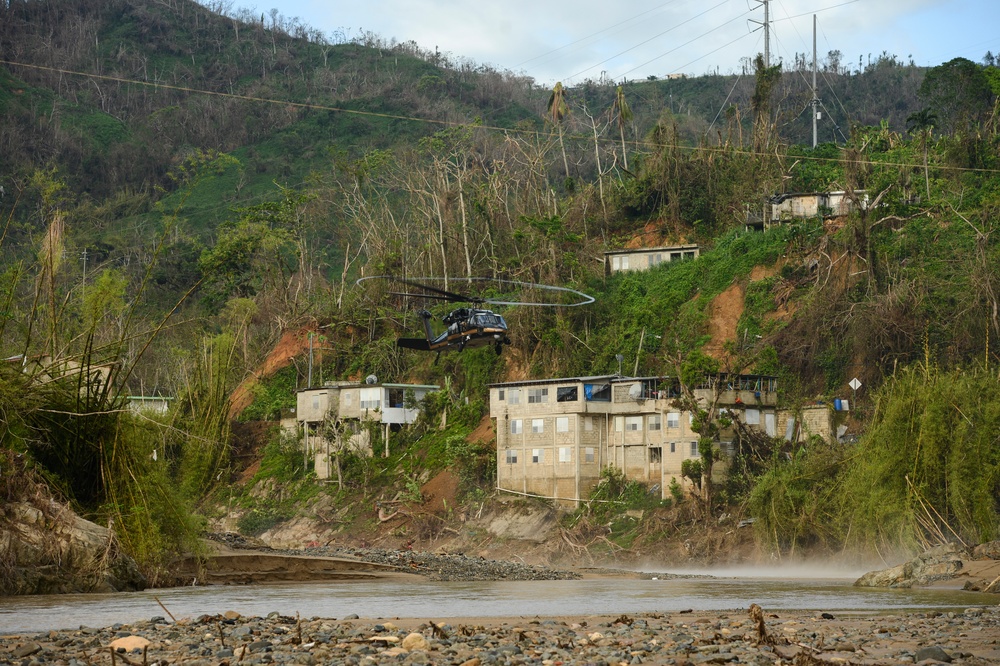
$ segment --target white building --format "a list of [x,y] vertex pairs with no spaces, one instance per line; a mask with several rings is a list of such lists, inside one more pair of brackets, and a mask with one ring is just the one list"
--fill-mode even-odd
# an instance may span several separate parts
[[662,263],[694,259],[700,255],[700,249],[697,244],[614,250],[605,252],[605,271],[606,275],[619,272],[646,270]]
[[[330,471],[329,462],[331,451],[341,446],[365,455],[372,455],[369,425],[381,428],[385,444],[385,454],[388,455],[389,437],[392,430],[413,423],[419,415],[419,404],[427,394],[440,388],[435,385],[401,384],[385,383],[362,384],[357,382],[335,382],[320,387],[300,389],[297,393],[295,424],[297,431],[301,433],[306,454],[314,456],[316,473],[319,478],[329,478]],[[339,443],[326,435],[340,431]]]

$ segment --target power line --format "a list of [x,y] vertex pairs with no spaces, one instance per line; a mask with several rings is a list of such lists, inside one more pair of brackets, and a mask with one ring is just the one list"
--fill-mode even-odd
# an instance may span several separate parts
[[658,6],[612,25],[607,28],[598,31],[569,43],[546,52],[517,64],[514,68],[519,68],[526,64],[543,58],[607,32],[631,22],[646,15],[660,10],[669,5],[673,4],[679,0],[671,0]]
[[[312,103],[305,103],[205,90],[189,87],[175,86],[123,78],[5,60],[0,60],[0,64],[110,81],[169,89],[194,94],[201,94],[266,104],[272,104],[312,110],[336,111],[347,114],[380,117],[450,127],[464,127],[494,131],[499,133],[541,137],[555,140],[557,136],[554,132],[545,132],[536,130],[495,126],[475,123],[441,120],[357,110]],[[738,153],[759,156],[772,156],[773,152],[729,147],[692,146],[645,140],[636,143],[648,149],[674,148],[678,150]],[[913,163],[855,159],[855,163],[875,166],[909,168],[923,168],[923,163]],[[998,174],[1000,169],[996,169],[934,165],[935,170],[947,171]],[[837,163],[840,159],[814,156],[797,156],[798,159]],[[593,141],[589,134],[569,135],[580,140]],[[617,139],[606,137],[605,142],[617,144]]]
[[[624,76],[682,48],[702,38],[744,16],[752,10],[748,10],[686,42],[655,57],[637,66],[621,75]],[[743,35],[738,38],[710,52],[691,62],[695,62],[732,44],[744,38],[747,35]],[[685,65],[677,69],[684,69]]]
[[[580,75],[612,60],[639,47],[663,36],[702,16],[728,2],[728,0],[722,0],[721,2],[686,20],[666,30],[636,44],[600,62],[570,76],[566,80],[571,80]],[[655,60],[667,54],[663,54],[652,60]],[[677,49],[672,49],[669,53]],[[648,64],[651,60],[643,64]]]

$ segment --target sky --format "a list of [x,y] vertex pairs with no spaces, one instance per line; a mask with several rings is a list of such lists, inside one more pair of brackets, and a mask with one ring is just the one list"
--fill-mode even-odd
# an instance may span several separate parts
[[[532,77],[539,85],[550,86],[558,80],[571,87],[589,80],[618,82],[679,73],[690,75],[740,73],[744,67],[740,60],[764,52],[764,4],[759,0],[632,0],[625,2],[602,0],[401,0],[281,0],[278,11],[330,36],[375,33],[385,40],[414,41],[424,50],[447,53],[453,61],[465,60]],[[1000,53],[1000,0],[769,0],[772,62],[793,63],[796,53],[807,53],[811,61],[813,14],[817,17],[817,49],[821,63],[829,51],[840,50],[843,64],[855,69],[884,52],[908,63],[931,67],[961,56],[980,63],[986,52]],[[235,7],[269,14],[273,5],[233,2]]]

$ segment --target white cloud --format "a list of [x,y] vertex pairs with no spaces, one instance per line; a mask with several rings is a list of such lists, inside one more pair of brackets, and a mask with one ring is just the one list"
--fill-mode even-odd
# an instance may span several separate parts
[[[545,86],[559,79],[571,84],[600,76],[638,78],[681,71],[696,75],[718,67],[721,73],[740,70],[740,59],[764,50],[760,31],[748,19],[763,20],[763,9],[752,0],[648,0],[630,3],[610,3],[605,0],[496,0],[490,3],[465,0],[379,0],[336,6],[314,0],[287,0],[281,10],[327,32],[346,27],[355,35],[360,28],[401,41],[413,40],[423,48],[515,71],[524,70]],[[773,23],[772,54],[790,61],[796,52],[812,52],[812,12],[819,15],[819,54],[838,48],[849,62],[885,51],[903,58],[912,54],[918,64],[936,64],[959,54],[977,61],[988,48],[1000,52],[1000,39],[994,35],[1000,14],[995,0],[769,0]]]

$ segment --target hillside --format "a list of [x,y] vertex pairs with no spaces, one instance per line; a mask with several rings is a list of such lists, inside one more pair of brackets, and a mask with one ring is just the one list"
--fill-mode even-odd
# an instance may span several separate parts
[[[0,310],[2,446],[29,458],[58,493],[83,513],[124,526],[127,550],[148,567],[162,566],[166,552],[192,542],[199,516],[220,501],[234,503],[250,532],[288,521],[318,498],[338,505],[339,521],[373,520],[370,502],[415,492],[447,466],[463,468],[463,508],[491,493],[496,462],[490,438],[469,437],[485,423],[488,384],[504,380],[616,373],[619,353],[629,373],[690,378],[725,371],[777,375],[780,403],[791,408],[845,396],[850,378],[862,380],[850,423],[868,457],[825,443],[765,442],[739,479],[722,480],[719,494],[651,507],[633,482],[601,486],[621,492],[612,505],[661,517],[638,525],[589,508],[572,519],[581,537],[597,534],[638,553],[677,521],[705,521],[717,513],[753,515],[761,549],[905,547],[951,533],[981,541],[1000,531],[995,454],[985,433],[994,431],[1000,259],[993,228],[1000,205],[999,69],[958,59],[925,70],[885,57],[855,73],[825,62],[823,97],[842,132],[823,129],[829,142],[806,148],[803,72],[748,66],[746,75],[541,89],[522,76],[440,59],[412,44],[338,42],[282,16],[219,15],[193,2],[27,0],[0,5],[0,213]],[[295,442],[271,430],[311,372],[323,380],[377,377],[446,386],[390,458],[348,460],[343,487],[319,487]],[[451,304],[421,303],[356,278],[383,275],[485,278],[571,287],[596,298],[585,308],[504,308],[511,344],[498,356],[490,347],[439,356],[397,348],[397,337],[419,335],[421,306],[441,318]],[[776,193],[846,190],[850,211],[821,210],[766,227],[749,227]],[[696,243],[700,257],[624,274],[605,274],[605,250]],[[167,414],[132,416],[124,407],[135,394],[174,397]],[[705,420],[701,463],[712,465],[718,428]],[[880,516],[855,488],[890,492],[874,506],[891,514]],[[919,405],[936,405],[935,418],[918,418]]]

